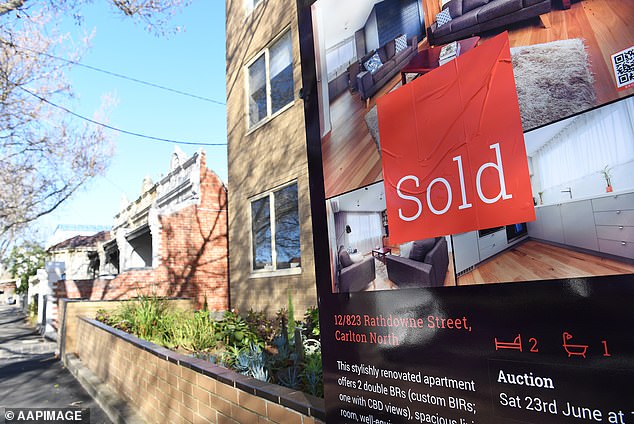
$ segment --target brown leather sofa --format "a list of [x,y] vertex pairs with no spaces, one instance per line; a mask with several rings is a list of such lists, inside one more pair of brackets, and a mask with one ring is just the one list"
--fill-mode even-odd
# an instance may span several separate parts
[[445,237],[438,237],[424,240],[415,241],[408,257],[401,257],[393,255],[386,255],[386,265],[389,280],[401,287],[432,287],[443,286],[448,269],[449,262],[447,242]]
[[[375,50],[370,51],[359,60],[351,64],[348,68],[351,89],[359,92],[362,101],[366,101],[395,76],[411,59],[418,52],[418,42],[416,36],[411,36],[407,41],[407,47],[396,54],[395,39],[392,40]],[[365,68],[364,63],[377,52],[378,52],[382,65],[373,73],[369,71]]]
[[490,30],[502,27],[517,22],[538,16],[551,11],[551,0],[451,0],[443,6],[443,10],[448,9],[452,20],[439,27],[436,21],[429,27],[427,32],[428,40],[431,45],[439,45],[466,38]]

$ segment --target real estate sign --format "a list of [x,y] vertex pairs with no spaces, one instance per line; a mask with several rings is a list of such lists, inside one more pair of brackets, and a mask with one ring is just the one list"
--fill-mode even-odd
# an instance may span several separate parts
[[507,35],[503,33],[448,63],[435,71],[377,99],[384,181],[391,242],[402,243],[412,240],[458,233],[535,220],[528,167]]
[[443,1],[405,0],[338,2],[331,0],[298,0],[299,25],[316,269],[318,284],[327,419],[328,423],[422,423],[445,424],[506,423],[634,423],[631,382],[634,377],[634,340],[631,335],[634,311],[629,305],[634,297],[634,112],[633,35],[626,24],[634,18],[634,4],[606,0],[582,1]]

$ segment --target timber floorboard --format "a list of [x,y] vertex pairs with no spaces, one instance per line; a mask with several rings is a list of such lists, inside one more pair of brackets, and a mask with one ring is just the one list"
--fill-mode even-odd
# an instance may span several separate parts
[[458,278],[458,285],[486,284],[500,282],[511,282],[566,278],[575,278],[607,275],[630,274],[634,273],[634,265],[585,253],[583,253],[533,240],[528,240],[518,244],[486,261],[480,264],[472,271]]

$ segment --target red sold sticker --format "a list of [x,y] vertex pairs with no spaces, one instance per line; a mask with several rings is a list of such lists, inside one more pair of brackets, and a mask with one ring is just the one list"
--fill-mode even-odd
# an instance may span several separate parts
[[380,98],[377,102],[390,240],[397,243],[535,220],[532,192],[507,34],[503,33],[399,89]]

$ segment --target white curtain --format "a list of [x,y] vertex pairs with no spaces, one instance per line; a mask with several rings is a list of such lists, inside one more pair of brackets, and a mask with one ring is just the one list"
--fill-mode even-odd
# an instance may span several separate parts
[[577,117],[574,122],[540,149],[533,158],[536,169],[540,177],[542,191],[589,175],[597,173],[607,165],[611,167],[634,160],[634,100],[631,98]]
[[367,213],[345,213],[345,217],[346,225],[350,226],[351,231],[347,236],[348,244],[346,247],[356,248],[361,253],[369,253],[372,249],[382,246],[382,225],[381,214],[377,212],[369,212]]

